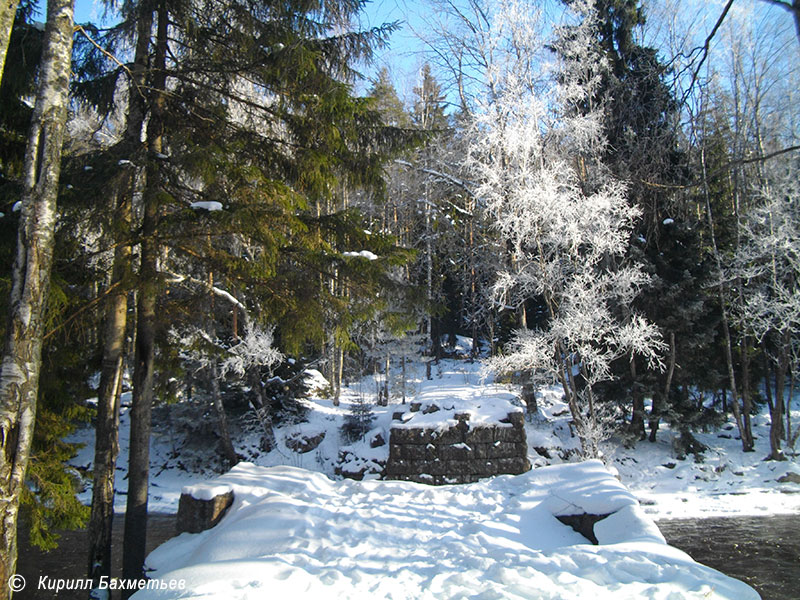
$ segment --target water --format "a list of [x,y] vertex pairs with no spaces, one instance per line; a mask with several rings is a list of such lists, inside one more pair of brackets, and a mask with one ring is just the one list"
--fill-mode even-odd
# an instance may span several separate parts
[[[69,579],[85,578],[88,566],[88,534],[86,530],[61,532],[58,549],[48,552],[44,552],[30,546],[25,527],[19,526],[19,553],[17,573],[25,577],[27,584],[24,590],[13,595],[14,600],[51,600],[55,597],[59,600],[88,600],[88,591],[62,590],[56,595],[55,591],[36,590],[40,576],[48,576],[51,580],[60,578]],[[176,516],[172,514],[155,514],[148,515],[147,553],[175,535]],[[122,545],[124,515],[115,515],[112,533],[112,577],[121,577]],[[120,596],[114,594],[114,600]]]
[[693,519],[674,519],[657,521],[658,526],[670,544],[685,551],[697,561],[746,582],[758,591],[764,600],[797,600],[800,596],[800,515],[777,515],[762,517],[736,517]]
[[[698,561],[749,584],[759,592],[764,600],[798,600],[800,594],[800,515],[780,515],[764,517],[739,517],[692,519],[674,519],[658,521],[658,526],[670,544],[685,551]],[[86,531],[64,532],[58,549],[48,554],[31,548],[21,526],[19,572],[27,579],[28,589],[14,595],[15,600],[49,600],[54,597],[66,600],[85,600],[88,595],[81,591],[62,592],[55,596],[53,592],[36,592],[35,588],[40,575],[68,578],[85,577],[86,561]],[[149,516],[148,533],[148,552],[175,534],[175,515],[154,514]],[[120,574],[123,520],[121,516],[114,519],[114,577]]]

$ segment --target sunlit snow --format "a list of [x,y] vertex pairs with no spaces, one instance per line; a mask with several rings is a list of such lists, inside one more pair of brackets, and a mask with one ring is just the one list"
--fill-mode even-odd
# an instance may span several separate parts
[[[146,560],[153,578],[187,581],[186,591],[141,591],[135,599],[160,598],[393,598],[397,599],[498,598],[584,599],[612,594],[617,598],[727,598],[741,600],[759,597],[749,586],[693,561],[688,555],[667,545],[652,521],[642,511],[633,495],[597,461],[540,468],[519,476],[503,476],[468,485],[433,487],[413,483],[332,481],[326,475],[292,467],[259,467],[245,462],[209,484],[208,491],[221,486],[234,490],[234,505],[217,527],[199,534],[183,534],[156,549]],[[578,513],[613,514],[596,525],[597,547],[554,517]],[[198,495],[207,495],[202,485],[193,487]]]

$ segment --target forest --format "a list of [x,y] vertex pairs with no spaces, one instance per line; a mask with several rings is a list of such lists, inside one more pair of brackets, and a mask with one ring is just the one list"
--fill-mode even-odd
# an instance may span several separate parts
[[[398,81],[402,68],[384,61],[403,22],[364,26],[367,0],[107,0],[103,22],[78,23],[72,0],[17,0],[0,5],[0,328],[4,341],[0,386],[0,599],[17,560],[17,520],[22,512],[35,544],[56,547],[56,529],[89,527],[88,577],[109,574],[122,393],[131,393],[123,576],[141,578],[144,561],[153,409],[170,403],[201,402],[218,435],[220,464],[230,468],[240,461],[229,427],[230,411],[247,411],[256,422],[264,451],[276,446],[274,428],[281,419],[302,418],[293,397],[302,392],[304,370],[319,369],[335,406],[344,385],[370,373],[384,382],[369,393],[371,405],[405,402],[405,360],[421,354],[429,366],[451,355],[459,335],[472,340],[471,356],[520,386],[528,410],[536,411],[537,391],[554,383],[563,394],[583,458],[599,457],[601,443],[613,436],[632,449],[657,441],[661,425],[679,432],[684,451],[697,452],[696,432],[733,417],[742,453],[755,451],[752,417],[765,409],[770,419],[768,461],[793,458],[800,431],[791,411],[800,342],[800,6],[789,0],[735,0],[689,3],[666,0],[421,0],[413,5],[426,16],[414,76]],[[76,449],[63,438],[87,421],[95,428],[91,507],[76,498],[79,474],[65,465]]]

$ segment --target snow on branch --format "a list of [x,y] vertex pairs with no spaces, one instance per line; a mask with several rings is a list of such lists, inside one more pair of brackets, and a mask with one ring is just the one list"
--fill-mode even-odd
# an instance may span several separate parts
[[201,286],[213,294],[224,299],[241,310],[246,324],[250,322],[250,316],[246,306],[229,292],[218,287],[208,284],[208,283],[184,274],[179,274],[169,271],[161,271],[166,275],[170,277],[169,283],[191,283],[197,286]]

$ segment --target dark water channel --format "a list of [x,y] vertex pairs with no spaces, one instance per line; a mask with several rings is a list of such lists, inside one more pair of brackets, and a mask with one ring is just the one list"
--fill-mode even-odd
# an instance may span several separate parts
[[800,600],[800,515],[776,515],[765,517],[738,517],[661,520],[657,524],[670,545],[685,551],[697,561],[746,582],[758,591],[764,600]]
[[[800,600],[800,515],[780,515],[764,517],[737,517],[694,519],[674,519],[658,521],[658,526],[670,544],[685,551],[698,561],[749,584],[759,592],[764,600]],[[75,599],[85,600],[89,594],[78,591],[62,591],[57,595],[51,591],[35,591],[40,576],[47,575],[52,579],[85,577],[87,531],[64,532],[58,549],[47,554],[30,547],[26,536],[20,527],[20,557],[17,571],[27,579],[27,589],[14,595],[15,600]],[[154,514],[150,516],[148,528],[148,552],[175,534],[175,515]],[[123,520],[122,516],[115,518],[114,539],[114,576],[120,576]]]

